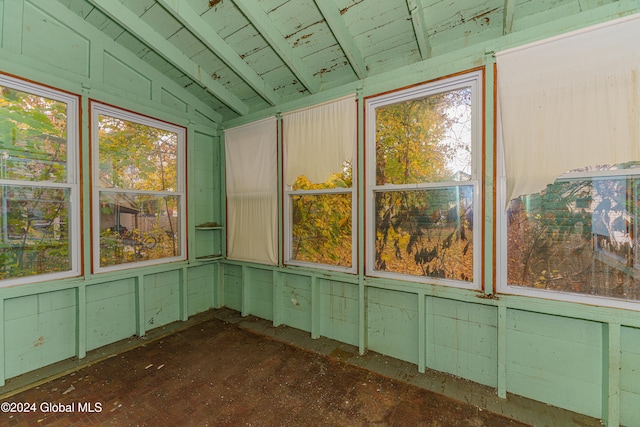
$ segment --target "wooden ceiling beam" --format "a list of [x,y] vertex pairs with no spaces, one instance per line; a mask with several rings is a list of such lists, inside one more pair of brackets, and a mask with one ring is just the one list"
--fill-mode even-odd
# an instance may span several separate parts
[[431,56],[431,48],[427,31],[426,23],[424,17],[424,8],[421,0],[407,0],[407,5],[410,12],[411,18],[416,39],[422,60],[426,59]]
[[232,0],[236,6],[249,21],[281,59],[302,85],[311,93],[315,93],[319,92],[319,83],[299,56],[295,53],[293,48],[289,44],[282,33],[278,30],[266,13],[257,5],[255,1],[247,0]]
[[196,81],[219,100],[240,115],[246,115],[249,111],[249,107],[243,101],[201,69],[199,65],[186,56],[176,47],[165,39],[155,30],[117,0],[88,0],[96,7],[160,55],[174,66]]
[[515,10],[515,6],[516,0],[504,0],[504,7],[503,30],[503,35],[511,34],[513,25]]
[[349,32],[344,19],[342,19],[340,11],[334,0],[314,0],[317,7],[323,16],[325,21],[330,28],[333,34],[348,60],[352,68],[359,79],[364,79],[367,75],[367,67],[363,57],[352,36]]
[[273,88],[247,64],[233,48],[209,25],[202,18],[185,0],[155,0],[184,25],[189,31],[226,64],[243,80],[266,101],[273,106],[281,103],[280,98]]

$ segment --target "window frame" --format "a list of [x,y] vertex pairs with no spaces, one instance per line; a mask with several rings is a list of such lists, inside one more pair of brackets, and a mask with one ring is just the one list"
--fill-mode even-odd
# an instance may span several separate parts
[[[357,193],[353,187],[357,187],[356,176],[354,173],[354,162],[352,162],[352,188],[338,188],[318,190],[292,190],[285,184],[284,210],[285,214],[284,228],[285,236],[284,243],[285,255],[284,264],[296,266],[315,268],[348,273],[355,273],[357,269],[357,217],[356,213],[357,209]],[[293,225],[293,219],[292,198],[298,196],[312,196],[335,195],[338,194],[350,194],[351,196],[351,257],[351,267],[347,267],[328,264],[296,260],[292,259]]]
[[[432,284],[476,290],[482,290],[481,265],[481,254],[483,250],[480,215],[481,211],[482,193],[481,181],[482,163],[484,106],[484,69],[478,69],[399,90],[367,98],[365,104],[365,161],[366,165],[365,214],[367,218],[365,232],[366,236],[365,253],[365,276],[383,278],[428,284]],[[474,245],[473,260],[473,280],[468,282],[457,280],[375,270],[375,254],[376,232],[375,224],[376,212],[375,200],[377,193],[400,191],[416,191],[468,187],[473,187],[473,241]],[[377,185],[376,180],[376,112],[377,108],[467,87],[471,89],[471,178],[467,181],[454,181],[428,182],[409,184],[395,184]]]
[[[187,227],[186,155],[187,131],[184,127],[141,114],[103,103],[90,99],[91,146],[92,150],[92,185],[91,189],[92,227],[92,267],[94,273],[99,273],[183,261],[187,259]],[[124,263],[100,267],[100,193],[147,195],[162,196],[166,195],[175,196],[180,200],[178,210],[179,215],[178,228],[179,237],[178,242],[180,250],[180,255],[147,260]],[[104,115],[118,119],[163,130],[177,134],[178,141],[176,165],[176,191],[159,191],[101,187],[99,183],[99,157],[100,153],[99,128],[99,115]]]
[[[354,135],[351,168],[352,185],[348,188],[337,188],[310,190],[293,190],[292,186],[288,185],[283,181],[283,200],[284,224],[283,228],[284,238],[284,264],[293,266],[322,269],[324,270],[356,274],[357,268],[358,252],[357,241],[358,231],[357,198],[358,175],[357,168],[357,160],[358,140],[357,135]],[[293,234],[293,208],[292,199],[297,196],[312,196],[335,195],[338,194],[351,194],[351,266],[347,267],[315,262],[296,260],[292,258]],[[286,153],[286,149],[283,149],[283,165],[287,164]],[[320,104],[309,107],[312,108],[322,106],[323,104]],[[283,137],[283,146],[287,144]],[[356,112],[356,125],[358,119]],[[283,126],[279,126],[280,131]],[[356,108],[355,104],[352,108]]]
[[[611,296],[593,295],[584,293],[561,291],[514,285],[508,284],[508,260],[507,256],[508,242],[508,215],[507,186],[506,168],[504,162],[504,149],[500,132],[498,132],[498,165],[499,169],[497,222],[497,275],[496,292],[500,294],[533,297],[564,302],[579,303],[607,307],[640,310],[640,300],[627,300]],[[640,168],[632,168],[603,171],[579,172],[571,172],[563,174],[557,178],[556,182],[566,180],[597,180],[630,177],[640,178]],[[498,129],[500,129],[500,120],[498,120]]]
[[66,146],[67,154],[66,169],[67,177],[64,182],[11,180],[0,179],[2,186],[9,185],[37,188],[68,189],[69,193],[69,222],[68,226],[70,253],[70,269],[65,271],[45,273],[0,280],[0,288],[9,286],[54,280],[78,276],[82,274],[81,251],[81,239],[80,168],[79,161],[81,148],[80,129],[80,96],[37,83],[0,73],[0,85],[15,90],[67,104],[66,127]]

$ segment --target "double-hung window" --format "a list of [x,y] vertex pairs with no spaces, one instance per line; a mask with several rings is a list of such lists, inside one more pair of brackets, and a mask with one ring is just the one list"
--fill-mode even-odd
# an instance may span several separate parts
[[153,264],[185,259],[185,181],[184,177],[185,129],[181,127],[98,103],[92,102],[91,108],[93,155],[93,265],[95,271],[116,269],[122,266]]
[[0,76],[0,195],[1,213],[0,236],[0,282],[5,285],[59,278],[76,275],[80,273],[79,250],[79,202],[77,166],[78,128],[78,97],[6,76]]
[[635,15],[549,39],[497,53],[497,89],[500,111],[500,140],[503,162],[500,210],[500,271],[498,289],[503,292],[638,309],[640,297],[640,265],[638,230],[640,215],[640,87],[637,82],[640,49],[635,37],[640,30],[640,19]]
[[283,135],[285,158],[285,262],[294,265],[321,266],[328,269],[351,272],[355,270],[355,208],[353,161],[356,144],[356,110],[355,97],[351,96],[342,99],[284,115],[283,120]]
[[415,281],[445,284],[470,288],[479,288],[479,252],[474,243],[479,241],[479,228],[476,220],[480,197],[479,181],[481,140],[481,91],[482,73],[478,71],[371,98],[366,102],[367,174],[367,274],[382,277],[402,278]]

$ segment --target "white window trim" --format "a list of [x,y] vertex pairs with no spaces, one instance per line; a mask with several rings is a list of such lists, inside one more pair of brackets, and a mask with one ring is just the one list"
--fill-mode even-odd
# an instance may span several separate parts
[[[497,256],[497,278],[496,291],[500,294],[515,295],[591,305],[596,305],[604,307],[620,308],[632,310],[640,310],[640,300],[636,301],[598,295],[593,295],[533,288],[523,286],[509,285],[507,281],[507,205],[507,179],[504,164],[504,155],[501,139],[498,135],[498,161],[499,170],[497,206],[502,207],[498,209],[496,238],[498,247]],[[586,173],[578,172],[563,174],[557,179],[602,178],[633,175],[640,176],[640,169],[622,169],[611,171],[597,171]]]
[[[482,169],[482,125],[483,119],[482,96],[483,72],[479,70],[387,94],[367,99],[365,106],[366,134],[366,181],[367,185],[365,205],[367,219],[365,232],[366,236],[366,276],[377,277],[477,290],[482,288],[481,271],[481,255],[483,248],[481,237],[481,220],[480,216],[482,197],[479,177]],[[473,186],[474,195],[473,199],[474,213],[473,217],[474,267],[473,271],[474,279],[469,282],[423,276],[418,276],[375,270],[375,193],[380,192],[460,187]],[[470,87],[472,92],[471,112],[472,164],[471,179],[467,181],[455,181],[398,185],[377,186],[375,173],[376,169],[375,146],[376,124],[376,108],[457,89]]]
[[62,272],[46,273],[4,280],[0,281],[0,288],[8,286],[30,283],[47,281],[79,276],[81,271],[80,238],[81,234],[80,219],[80,198],[78,178],[79,162],[78,148],[80,144],[79,129],[79,97],[71,94],[8,76],[0,74],[0,85],[57,101],[67,104],[67,181],[58,183],[31,181],[0,180],[4,184],[38,187],[61,188],[69,189],[70,195],[69,199],[70,209],[69,239],[71,247],[70,256],[71,266],[70,270]]
[[[90,106],[92,161],[92,255],[94,273],[99,273],[168,263],[187,259],[186,234],[186,176],[185,172],[186,154],[186,129],[180,126],[171,124],[160,120],[107,105],[92,100]],[[179,229],[181,254],[178,256],[120,264],[106,267],[100,267],[100,215],[99,196],[100,192],[107,193],[123,193],[180,196],[179,213]],[[100,114],[153,127],[178,134],[177,173],[177,188],[175,192],[134,190],[118,188],[107,188],[99,187],[99,133],[98,118]]]

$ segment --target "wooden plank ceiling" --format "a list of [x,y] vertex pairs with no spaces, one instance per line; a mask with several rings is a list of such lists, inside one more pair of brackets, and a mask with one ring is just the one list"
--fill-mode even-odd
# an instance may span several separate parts
[[372,76],[474,44],[486,42],[516,30],[604,4],[615,0],[57,0],[78,15],[219,112],[224,121]]

